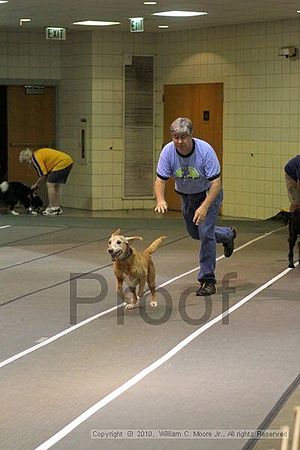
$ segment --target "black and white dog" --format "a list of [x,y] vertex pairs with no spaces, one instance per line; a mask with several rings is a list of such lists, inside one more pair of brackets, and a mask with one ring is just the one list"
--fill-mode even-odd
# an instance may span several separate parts
[[27,213],[36,215],[39,212],[43,205],[43,201],[32,189],[20,182],[13,181],[9,182],[5,181],[0,184],[0,190],[1,196],[5,204],[13,215],[19,215],[15,208],[18,203],[22,204],[25,208]]

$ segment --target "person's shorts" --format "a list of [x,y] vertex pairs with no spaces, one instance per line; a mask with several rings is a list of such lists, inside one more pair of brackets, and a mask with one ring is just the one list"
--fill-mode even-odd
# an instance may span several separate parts
[[288,196],[290,203],[292,207],[295,207],[300,205],[300,193],[297,188],[297,182],[291,177],[287,174],[285,172],[285,179]]
[[72,164],[67,167],[63,169],[55,171],[52,172],[47,175],[47,182],[51,183],[60,184],[65,184],[69,175],[70,172],[73,166],[73,164]]

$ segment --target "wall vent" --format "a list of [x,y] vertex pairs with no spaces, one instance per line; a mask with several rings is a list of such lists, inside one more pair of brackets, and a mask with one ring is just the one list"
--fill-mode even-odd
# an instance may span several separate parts
[[124,198],[153,198],[153,187],[154,141],[154,56],[132,56],[129,64],[128,57],[124,66],[124,156],[124,182],[123,186],[124,192]]

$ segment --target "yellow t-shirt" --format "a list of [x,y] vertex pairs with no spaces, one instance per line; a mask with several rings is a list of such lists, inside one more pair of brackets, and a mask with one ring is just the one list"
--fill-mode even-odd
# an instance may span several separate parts
[[58,171],[64,169],[72,164],[73,162],[72,158],[67,154],[58,150],[53,149],[49,148],[42,148],[33,152],[32,161],[37,172],[39,176],[47,175],[51,172]]

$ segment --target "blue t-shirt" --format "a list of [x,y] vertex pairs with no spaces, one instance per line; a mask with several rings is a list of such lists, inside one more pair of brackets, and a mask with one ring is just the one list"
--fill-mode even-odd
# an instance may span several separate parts
[[173,141],[165,145],[160,155],[157,167],[157,176],[165,181],[172,176],[175,180],[175,190],[180,193],[187,194],[194,194],[206,191],[208,190],[212,181],[220,176],[220,165],[214,149],[206,142],[197,138],[193,138],[193,148],[190,154],[185,156],[181,154],[177,151]]
[[288,161],[288,162],[285,166],[285,171],[287,174],[288,175],[296,181],[300,180],[300,155],[297,155],[297,156]]

